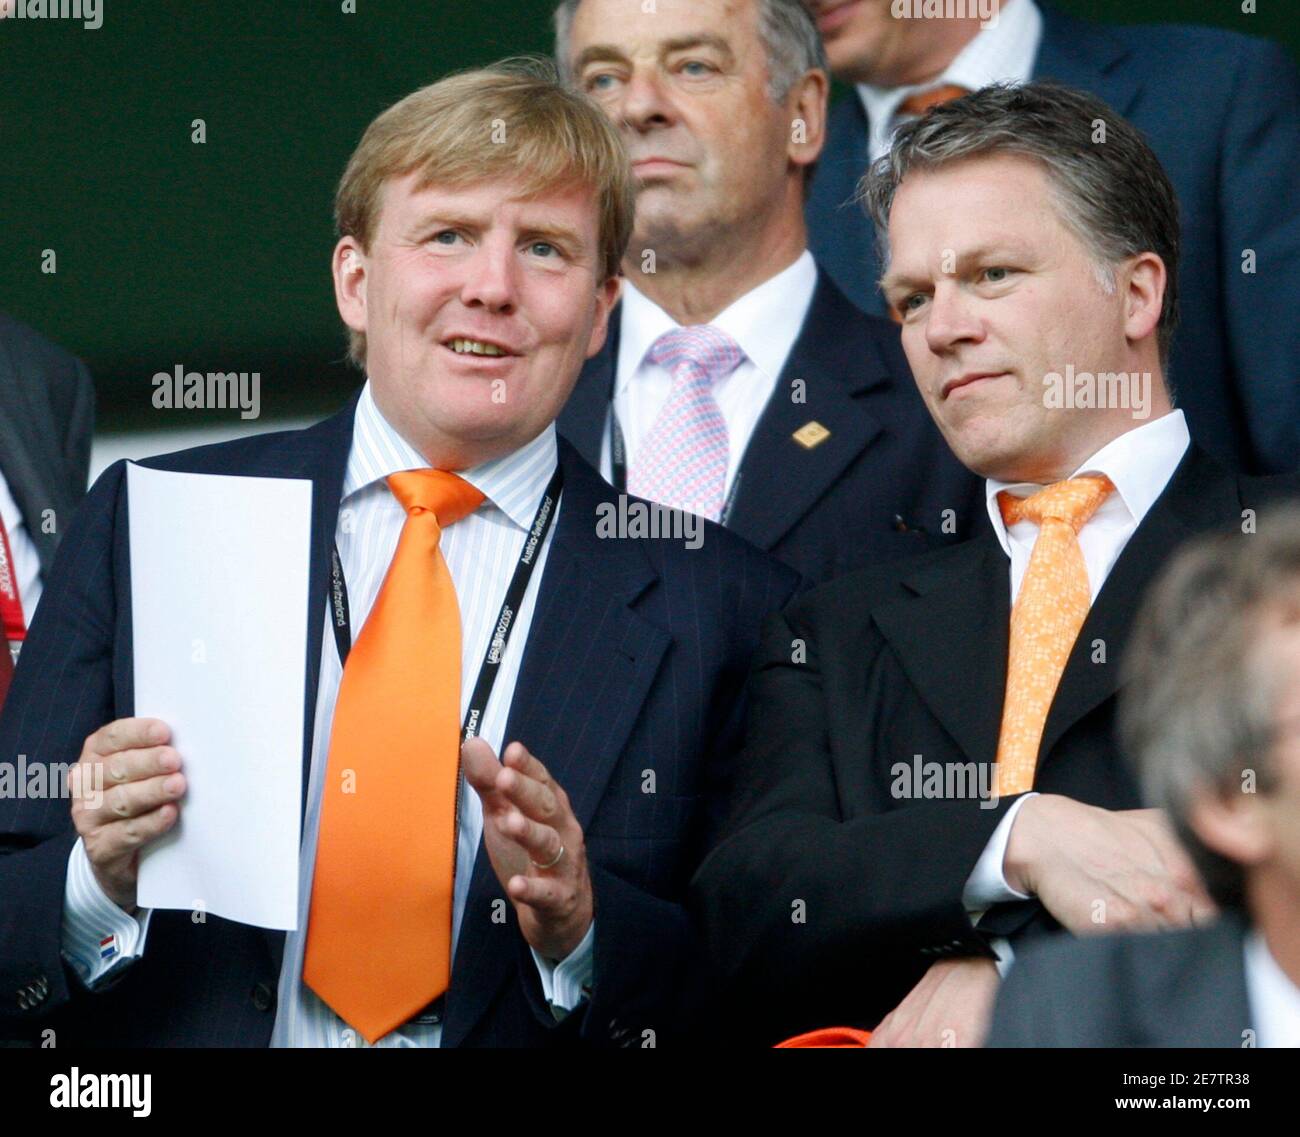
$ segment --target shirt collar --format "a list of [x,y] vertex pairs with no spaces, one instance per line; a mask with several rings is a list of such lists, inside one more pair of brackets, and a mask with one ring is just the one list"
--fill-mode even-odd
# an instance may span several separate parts
[[[805,319],[817,282],[817,267],[811,253],[805,249],[792,264],[733,302],[709,323],[732,337],[750,361],[766,375],[779,375]],[[618,367],[619,387],[624,388],[644,361],[651,346],[662,335],[679,327],[674,318],[633,286],[629,280],[624,282]]]
[[[1177,409],[1115,438],[1076,469],[1070,476],[1075,477],[1086,473],[1107,475],[1116,488],[1110,499],[1121,502],[1134,525],[1140,524],[1169,481],[1190,444],[1190,437],[1182,410]],[[1018,497],[1026,497],[1044,487],[1030,483],[1009,483],[989,478],[986,482],[986,503],[993,528],[1004,550],[1010,555],[1009,539],[997,499],[999,492],[1006,491]]]
[[[456,473],[476,488],[518,528],[527,529],[532,523],[539,501],[557,465],[558,457],[555,428],[552,422],[533,440],[511,453]],[[374,402],[371,385],[368,378],[356,407],[353,437],[343,484],[343,500],[396,472],[429,468],[429,463],[383,416]]]
[[1263,936],[1258,929],[1251,929],[1245,936],[1243,948],[1245,971],[1252,1021],[1263,1044],[1272,1047],[1295,1046],[1300,1040],[1300,989],[1283,970],[1271,953]]
[[997,19],[981,29],[965,46],[940,75],[923,83],[901,87],[882,87],[865,84],[856,85],[870,124],[881,124],[882,128],[891,123],[898,105],[912,93],[954,83],[973,91],[995,82],[1024,83],[1030,78],[1041,38],[1042,15],[1034,0],[1003,0]]

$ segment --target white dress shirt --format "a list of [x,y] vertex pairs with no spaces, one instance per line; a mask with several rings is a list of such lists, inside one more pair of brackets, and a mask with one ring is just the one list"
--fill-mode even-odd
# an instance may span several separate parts
[[[486,496],[478,510],[444,530],[440,545],[456,588],[463,628],[461,714],[467,709],[506,591],[544,491],[558,463],[554,425],[514,453],[459,473]],[[359,399],[335,536],[347,585],[354,640],[364,625],[394,554],[407,514],[383,481],[390,473],[428,467],[427,461],[382,417],[367,383]],[[287,932],[271,1046],[339,1047],[369,1045],[301,981],[322,794],[332,720],[342,673],[326,596],[321,598],[323,639],[300,866],[298,931]],[[79,838],[70,855],[66,888],[63,951],[88,987],[143,953],[151,911],[128,915],[101,892]],[[564,495],[540,552],[480,725],[480,736],[499,754],[540,585]],[[594,922],[581,943],[557,967],[533,952],[545,996],[558,1015],[577,1006],[593,981]],[[462,783],[453,902],[453,950],[459,938],[483,823],[479,794]],[[378,1047],[439,1046],[442,1024],[405,1024],[379,1040]],[[108,935],[115,937],[108,957],[99,947]]]
[[900,104],[912,94],[951,84],[973,91],[995,82],[1025,83],[1030,79],[1042,36],[1042,15],[1033,0],[1003,0],[999,17],[995,23],[981,29],[940,75],[921,84],[889,88],[858,84],[857,91],[866,112],[869,131],[869,156],[874,161],[888,151],[894,131],[906,119],[895,112]]
[[42,591],[41,569],[38,551],[29,534],[19,506],[13,497],[6,480],[0,474],[0,518],[3,522],[13,560],[13,574],[18,587],[20,602],[25,622],[29,628]]
[[[737,369],[715,383],[713,392],[728,429],[728,463],[723,494],[730,494],[735,477],[754,429],[776,387],[780,375],[807,316],[817,281],[816,263],[806,249],[791,265],[733,302],[710,323],[734,339],[745,355]],[[614,392],[614,410],[623,435],[628,468],[634,465],[639,448],[671,394],[673,378],[667,367],[646,361],[647,352],[660,336],[681,326],[671,316],[627,281],[623,282],[619,345]],[[602,442],[601,471],[607,480],[612,480],[610,437],[607,429]]]
[[[1105,474],[1115,487],[1077,536],[1089,581],[1090,603],[1095,601],[1116,560],[1158,497],[1162,494],[1191,442],[1183,411],[1175,410],[1118,436],[1077,468],[1070,476]],[[963,903],[973,915],[981,913],[996,902],[1029,898],[1006,883],[1002,863],[1016,815],[1024,802],[1036,794],[1023,794],[1006,812],[983,852],[963,892]],[[1039,528],[1026,518],[1007,529],[997,499],[1002,491],[1024,498],[1044,487],[1027,483],[1006,483],[990,478],[986,483],[986,502],[994,532],[1009,558],[1009,584],[1012,605],[1018,595]],[[1010,965],[1010,949],[999,941],[1000,970]]]
[[1300,989],[1286,974],[1271,954],[1259,930],[1252,929],[1246,935],[1243,949],[1245,977],[1252,1022],[1256,1030],[1256,1046],[1260,1048],[1300,1048]]

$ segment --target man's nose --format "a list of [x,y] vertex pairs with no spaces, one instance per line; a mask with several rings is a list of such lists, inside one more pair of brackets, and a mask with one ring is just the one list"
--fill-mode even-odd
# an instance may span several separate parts
[[671,125],[677,118],[675,109],[662,81],[662,77],[656,68],[636,68],[623,87],[617,108],[617,117],[625,124],[635,130],[642,131],[656,126]]
[[515,248],[512,243],[501,240],[486,239],[482,241],[465,263],[461,295],[462,302],[467,306],[481,306],[493,311],[512,310],[517,301],[518,284],[516,275],[518,266]]
[[942,279],[936,283],[925,317],[925,337],[932,352],[941,353],[964,341],[977,341],[983,338],[983,323],[976,310],[976,302],[958,282],[950,279]]

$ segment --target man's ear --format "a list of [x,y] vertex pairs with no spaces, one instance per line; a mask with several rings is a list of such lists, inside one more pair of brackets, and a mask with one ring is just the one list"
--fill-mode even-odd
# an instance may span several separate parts
[[1161,258],[1156,253],[1146,252],[1133,257],[1119,277],[1125,284],[1125,334],[1130,341],[1142,341],[1157,331],[1167,282],[1167,270]]
[[1245,867],[1259,863],[1268,856],[1273,846],[1266,815],[1267,801],[1260,794],[1239,788],[1214,791],[1200,786],[1193,791],[1188,804],[1188,821],[1191,828],[1204,845],[1225,858]]
[[344,324],[353,331],[364,333],[367,329],[366,286],[366,256],[359,243],[354,237],[346,236],[339,240],[332,257],[332,270],[337,307]]
[[791,120],[788,153],[791,161],[803,168],[817,162],[825,144],[829,83],[826,73],[817,68],[806,73],[795,85],[787,99]]
[[597,305],[587,352],[585,358],[590,359],[601,350],[607,337],[610,315],[621,293],[622,280],[621,276],[612,276],[597,288]]

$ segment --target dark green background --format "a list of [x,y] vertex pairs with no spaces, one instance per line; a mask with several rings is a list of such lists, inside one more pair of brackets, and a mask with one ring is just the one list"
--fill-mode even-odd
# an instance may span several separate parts
[[[329,410],[358,379],[342,362],[345,340],[334,306],[327,264],[332,246],[331,201],[335,182],[366,123],[394,100],[452,70],[524,52],[550,52],[550,3],[539,0],[358,0],[356,15],[343,15],[341,0],[103,0],[103,27],[89,32],[73,21],[0,21],[0,306],[86,359],[97,379],[101,429],[162,425],[150,406],[152,374],[183,364],[187,370],[260,371],[263,417]],[[1210,24],[1278,39],[1300,58],[1300,0],[1258,0],[1256,15],[1242,14],[1240,0],[1056,0],[1057,6],[1077,14],[1120,22],[1178,21]],[[58,274],[40,272],[42,249],[57,253]],[[207,144],[191,143],[191,121],[206,120]]]

